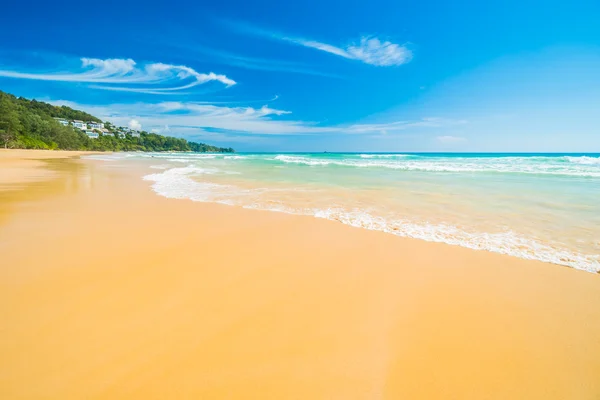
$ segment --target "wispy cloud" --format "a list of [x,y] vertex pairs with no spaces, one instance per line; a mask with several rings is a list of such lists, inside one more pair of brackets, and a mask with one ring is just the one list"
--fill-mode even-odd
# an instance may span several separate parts
[[317,41],[285,37],[280,39],[296,44],[316,49],[349,59],[359,60],[367,64],[378,66],[397,66],[408,63],[412,58],[412,52],[405,45],[401,45],[386,41],[382,41],[375,37],[362,37],[358,43],[354,43],[342,48]]
[[251,57],[219,49],[219,50],[198,44],[190,45],[166,43],[166,46],[171,47],[176,50],[182,50],[186,52],[186,57],[190,57],[191,54],[199,53],[205,56],[210,57],[219,64],[227,65],[245,69],[272,72],[278,72],[295,73],[308,75],[342,79],[343,77],[335,73],[320,71],[309,65],[292,61],[276,59],[268,59],[256,57]]
[[81,109],[117,125],[125,126],[134,122],[150,131],[165,132],[167,126],[169,134],[185,136],[203,134],[210,132],[236,136],[247,135],[275,136],[281,135],[354,134],[358,135],[387,134],[398,134],[403,131],[442,127],[466,123],[466,121],[440,118],[426,118],[415,120],[394,121],[372,124],[342,124],[326,126],[314,122],[292,119],[290,111],[272,108],[266,105],[259,108],[249,107],[236,107],[190,102],[173,102],[117,104],[102,106],[84,105],[66,101],[51,101],[55,105],[65,105],[77,109]]
[[85,110],[101,118],[122,126],[126,125],[133,119],[139,122],[146,129],[162,129],[168,125],[173,134],[184,130],[188,132],[193,128],[199,130],[217,130],[221,132],[267,135],[287,135],[332,132],[338,130],[327,127],[320,127],[313,123],[280,118],[292,113],[288,111],[276,109],[266,106],[258,108],[250,107],[234,107],[197,103],[171,102],[149,103],[117,104],[101,106],[84,105],[66,101],[52,101],[53,104],[62,105]]
[[226,76],[213,73],[200,73],[189,67],[181,65],[175,65],[160,63],[150,63],[139,66],[133,59],[108,59],[80,58],[81,65],[77,71],[66,73],[62,72],[52,73],[37,73],[7,70],[0,70],[0,77],[48,81],[90,83],[91,88],[107,90],[132,92],[152,94],[168,94],[191,88],[212,81],[219,82],[229,87],[237,83]]
[[379,133],[386,134],[409,129],[422,127],[435,128],[466,124],[467,120],[435,117],[426,117],[416,120],[407,120],[393,121],[385,123],[363,124],[358,124],[350,125],[346,130],[347,132],[356,134],[367,133]]
[[439,143],[449,144],[465,142],[468,140],[466,138],[462,137],[446,135],[444,136],[437,136],[436,139]]
[[278,32],[261,29],[245,23],[229,21],[221,21],[226,25],[235,30],[267,38],[286,42],[322,51],[348,59],[360,61],[367,64],[378,66],[398,66],[410,62],[413,57],[412,51],[405,45],[398,44],[385,40],[381,40],[374,36],[363,36],[357,41],[351,43],[345,46],[337,46],[314,40],[282,34]]

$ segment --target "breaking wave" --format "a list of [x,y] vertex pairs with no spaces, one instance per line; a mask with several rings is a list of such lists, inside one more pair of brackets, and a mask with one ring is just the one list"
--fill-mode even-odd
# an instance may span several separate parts
[[459,173],[477,173],[532,174],[600,178],[600,158],[584,156],[578,157],[478,157],[427,157],[390,154],[374,155],[362,154],[355,158],[319,158],[310,156],[294,155],[278,155],[271,159],[279,163],[313,166],[331,166],[361,168],[382,168],[410,171]]

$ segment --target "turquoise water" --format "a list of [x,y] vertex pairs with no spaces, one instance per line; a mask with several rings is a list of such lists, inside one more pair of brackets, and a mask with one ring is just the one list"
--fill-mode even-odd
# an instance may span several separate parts
[[392,234],[507,254],[523,258],[540,260],[595,272],[600,271],[600,154],[369,154],[307,153],[297,154],[165,154],[155,153],[110,156],[131,160],[145,160],[153,171],[145,177],[159,195],[175,198],[188,198],[196,201],[215,202],[241,207],[291,213],[330,219],[361,228],[383,231]]

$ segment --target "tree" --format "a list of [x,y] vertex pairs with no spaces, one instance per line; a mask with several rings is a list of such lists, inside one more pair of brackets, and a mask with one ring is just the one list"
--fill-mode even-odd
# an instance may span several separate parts
[[17,134],[22,128],[18,113],[15,107],[4,94],[0,94],[0,126],[2,130],[0,130],[0,137],[4,144],[5,149],[7,148],[9,143],[15,140]]
[[[56,106],[46,103],[14,96],[0,91],[0,143],[6,148],[10,146],[18,148],[39,149],[92,150],[101,151],[167,151],[228,152],[234,150],[220,148],[200,143],[189,142],[182,138],[168,137],[143,131],[138,137],[134,137],[129,133],[123,136],[103,135],[93,139],[71,125],[65,127],[53,118],[61,118],[69,120],[80,120],[101,122],[100,119],[84,112],[64,106]],[[105,127],[111,132],[115,132],[115,126],[105,121]]]

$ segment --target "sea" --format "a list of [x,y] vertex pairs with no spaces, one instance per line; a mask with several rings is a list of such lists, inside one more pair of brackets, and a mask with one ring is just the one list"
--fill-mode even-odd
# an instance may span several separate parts
[[358,228],[379,231],[398,236],[437,242],[557,264],[596,273],[600,272],[600,154],[396,153],[239,153],[232,154],[184,153],[118,153],[113,155],[89,156],[110,161],[144,160],[148,165],[148,173],[145,177],[157,194],[164,197],[225,204],[231,206],[301,215],[335,221]]

